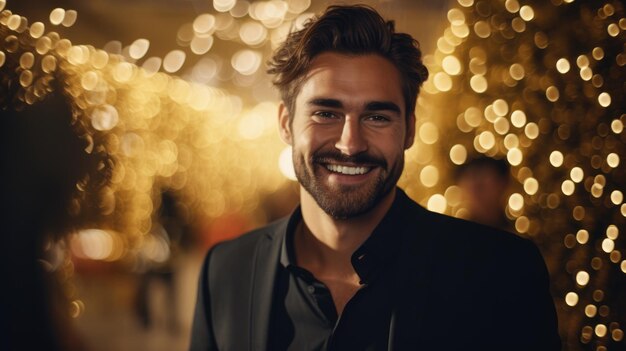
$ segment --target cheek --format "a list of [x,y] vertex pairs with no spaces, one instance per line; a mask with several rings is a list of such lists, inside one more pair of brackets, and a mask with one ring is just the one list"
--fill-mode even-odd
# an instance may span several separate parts
[[313,152],[319,149],[334,145],[333,141],[332,132],[328,130],[324,130],[323,128],[316,128],[310,127],[301,129],[298,134],[294,136],[295,145],[302,150],[308,150],[308,152]]
[[403,157],[405,150],[405,133],[395,133],[391,135],[381,136],[373,139],[378,147],[377,148],[389,158],[399,159]]

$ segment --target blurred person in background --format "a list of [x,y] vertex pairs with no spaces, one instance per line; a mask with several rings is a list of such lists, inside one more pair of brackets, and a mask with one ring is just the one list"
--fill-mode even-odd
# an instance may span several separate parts
[[510,177],[509,172],[510,168],[508,163],[504,160],[491,158],[486,156],[480,156],[472,159],[459,167],[456,172],[456,182],[463,192],[463,205],[467,212],[465,218],[486,225],[508,231],[512,230],[510,221],[507,218],[504,211],[506,200],[506,193]]
[[[59,93],[48,95],[43,101],[19,109],[15,103],[0,109],[1,137],[0,159],[2,166],[0,189],[2,196],[1,227],[3,251],[0,255],[2,271],[2,298],[0,302],[0,350],[84,350],[84,344],[72,326],[70,302],[57,275],[61,275],[63,258],[52,255],[53,249],[72,228],[73,220],[67,212],[77,182],[88,174],[89,169],[96,169],[97,160],[84,152],[85,146],[72,128],[72,114],[69,104]],[[0,91],[7,102],[11,100],[11,87],[1,86]]]
[[404,153],[413,143],[415,131],[415,106],[419,88],[427,76],[418,44],[409,34],[399,33],[372,8],[364,6],[331,6],[320,16],[308,22],[303,29],[291,33],[274,54],[269,69],[283,98],[277,114],[281,138],[293,148],[293,164],[300,186],[300,205],[286,218],[214,247],[208,252],[201,272],[191,339],[191,350],[520,350],[561,350],[555,311],[548,288],[549,278],[541,255],[532,242],[486,226],[426,211],[395,186],[404,168]]

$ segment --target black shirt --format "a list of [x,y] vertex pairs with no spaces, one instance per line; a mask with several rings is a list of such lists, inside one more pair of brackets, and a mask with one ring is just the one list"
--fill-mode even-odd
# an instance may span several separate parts
[[395,226],[399,221],[393,218],[397,211],[390,210],[370,236],[352,255],[351,262],[360,279],[361,287],[345,306],[342,315],[338,317],[329,289],[311,273],[305,269],[297,266],[294,254],[293,239],[297,226],[302,220],[300,208],[296,209],[290,218],[285,239],[282,244],[279,269],[276,282],[268,344],[268,350],[387,350],[390,321],[393,305],[393,284],[397,252],[399,248],[399,240]]

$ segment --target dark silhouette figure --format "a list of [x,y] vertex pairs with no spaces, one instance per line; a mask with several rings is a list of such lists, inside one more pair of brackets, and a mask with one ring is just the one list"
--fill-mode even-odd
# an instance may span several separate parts
[[506,192],[509,181],[509,164],[504,160],[496,159],[484,156],[473,159],[459,167],[456,174],[456,181],[458,185],[463,191],[464,206],[468,211],[468,219],[479,223],[506,230],[511,230],[510,226],[510,222],[506,217],[504,212],[506,197]]
[[2,142],[0,149],[2,170],[0,174],[0,191],[2,195],[1,244],[2,289],[4,296],[0,301],[0,343],[2,350],[73,350],[82,349],[81,343],[71,329],[69,307],[53,272],[45,271],[43,261],[45,243],[58,240],[70,230],[70,217],[67,210],[78,181],[86,176],[95,159],[84,151],[85,144],[76,133],[76,126],[72,126],[72,115],[70,107],[66,100],[58,94],[50,94],[43,101],[19,110],[11,103],[0,111]]

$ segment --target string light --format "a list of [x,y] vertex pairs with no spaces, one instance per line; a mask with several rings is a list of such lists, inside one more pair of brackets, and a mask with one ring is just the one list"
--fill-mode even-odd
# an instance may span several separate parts
[[[455,180],[449,175],[456,166],[479,154],[506,159],[512,167],[513,183],[507,206],[507,215],[514,223],[515,230],[536,240],[544,251],[551,273],[553,291],[561,292],[557,300],[563,334],[570,349],[618,350],[611,340],[622,340],[625,311],[610,305],[622,297],[610,288],[610,282],[626,280],[626,263],[623,259],[624,239],[620,233],[626,225],[626,206],[624,196],[626,174],[621,159],[626,152],[624,125],[626,118],[623,84],[626,80],[625,17],[624,6],[619,2],[605,1],[594,4],[577,1],[520,1],[480,2],[457,0],[459,6],[448,13],[451,33],[462,23],[471,29],[467,36],[458,36],[460,42],[452,45],[442,35],[429,67],[433,78],[443,71],[450,79],[447,85],[435,84],[424,89],[426,104],[417,107],[423,123],[434,123],[445,136],[436,143],[445,154],[428,160],[439,169],[440,179],[431,189],[409,184],[413,196],[426,202]],[[466,213],[462,203],[447,202],[446,214]],[[427,165],[411,165],[418,157],[408,158],[407,172],[418,172]],[[549,26],[543,19],[568,17],[557,26]],[[461,60],[458,69],[444,59],[453,55]],[[416,152],[422,152],[430,146],[417,140]]]

